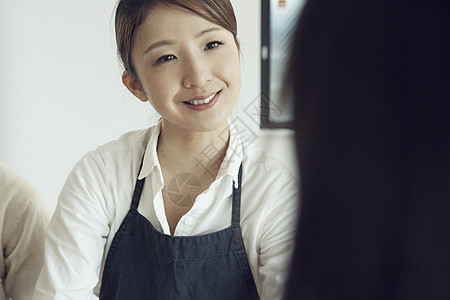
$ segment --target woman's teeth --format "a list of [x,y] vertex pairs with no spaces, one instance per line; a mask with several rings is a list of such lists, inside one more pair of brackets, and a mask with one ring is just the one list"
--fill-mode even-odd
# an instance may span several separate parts
[[199,100],[187,101],[188,104],[195,105],[200,105],[209,103],[215,96],[218,93],[215,93],[213,94],[207,98],[203,100]]

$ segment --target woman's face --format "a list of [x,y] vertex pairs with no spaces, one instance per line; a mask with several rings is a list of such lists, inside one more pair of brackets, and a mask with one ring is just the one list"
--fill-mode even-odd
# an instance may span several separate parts
[[134,41],[132,53],[132,58],[140,85],[124,73],[124,83],[140,100],[145,101],[149,100],[157,112],[161,115],[166,126],[174,126],[180,129],[205,132],[219,129],[227,125],[227,120],[237,100],[240,91],[241,83],[239,53],[232,33],[225,29],[195,14],[181,8],[175,7],[158,6],[151,10],[144,22],[137,30]]

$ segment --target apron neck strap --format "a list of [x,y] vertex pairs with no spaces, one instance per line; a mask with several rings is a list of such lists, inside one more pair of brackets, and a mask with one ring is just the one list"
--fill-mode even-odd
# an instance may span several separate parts
[[241,193],[242,173],[242,162],[239,169],[238,178],[238,188],[235,188],[234,183],[233,184],[233,189],[232,208],[232,225],[239,225],[240,223],[240,217],[241,197]]
[[139,180],[138,178],[142,168],[143,164],[144,157],[143,155],[139,169],[138,173],[136,177],[137,178],[136,181],[135,188],[132,200],[131,207],[132,210],[136,210],[136,212],[140,201],[141,195],[145,181],[145,176],[143,179]]

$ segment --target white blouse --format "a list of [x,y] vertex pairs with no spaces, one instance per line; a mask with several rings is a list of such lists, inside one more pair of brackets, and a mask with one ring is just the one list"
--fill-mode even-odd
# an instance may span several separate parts
[[[91,299],[99,293],[104,264],[108,251],[115,234],[129,210],[136,180],[146,177],[138,211],[150,221],[157,230],[170,235],[170,231],[164,208],[162,193],[164,182],[156,150],[161,124],[148,129],[126,133],[117,140],[102,146],[84,156],[76,165],[69,176],[60,195],[56,209],[49,226],[45,244],[45,263],[37,284],[34,299]],[[298,212],[298,180],[284,165],[255,149],[244,149],[235,129],[231,129],[229,146],[215,181],[195,199],[194,205],[180,220],[174,232],[175,236],[189,236],[209,233],[231,226],[232,187],[237,185],[239,167],[242,161],[243,172],[242,177],[241,228],[249,262],[260,298],[273,300],[281,298],[283,286],[286,278],[292,250]],[[207,165],[209,153],[213,150],[214,144],[211,149],[205,149],[197,158],[199,165]],[[142,159],[142,169],[138,175]]]

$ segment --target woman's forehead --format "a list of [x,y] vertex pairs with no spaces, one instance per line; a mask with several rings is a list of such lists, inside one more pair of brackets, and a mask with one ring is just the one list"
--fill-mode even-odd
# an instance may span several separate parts
[[180,37],[195,37],[206,31],[212,31],[227,30],[222,27],[192,12],[182,8],[174,6],[158,5],[157,7],[153,8],[149,11],[142,24],[137,28],[136,35],[136,40],[145,39],[146,41],[153,40],[168,39]]
[[149,27],[157,28],[160,30],[164,28],[171,29],[171,28],[182,27],[187,23],[192,26],[194,22],[198,25],[207,24],[215,24],[205,18],[194,12],[177,6],[171,5],[157,5],[149,10],[146,15],[143,22],[140,26],[145,25]]

